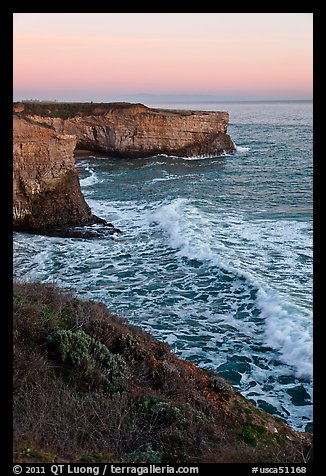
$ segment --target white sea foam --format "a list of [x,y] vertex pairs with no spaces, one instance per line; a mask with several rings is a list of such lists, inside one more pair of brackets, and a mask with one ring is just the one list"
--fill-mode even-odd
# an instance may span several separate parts
[[84,167],[84,168],[90,175],[82,179],[80,179],[80,183],[81,187],[88,187],[100,182],[100,179],[98,175],[94,169],[89,166]]
[[[275,290],[275,285],[278,277],[276,269],[275,276],[268,275],[269,251],[264,242],[264,234],[270,236],[270,229],[265,230],[263,223],[260,230],[256,223],[249,224],[239,217],[229,220],[224,230],[222,221],[214,221],[211,216],[200,211],[190,200],[180,198],[161,206],[149,217],[167,232],[170,246],[176,250],[179,256],[206,262],[240,278],[245,278],[248,284],[258,290],[256,305],[261,309],[260,317],[265,327],[262,337],[266,344],[279,352],[281,360],[287,364],[293,366],[298,376],[311,377],[312,373],[312,330],[311,313],[309,309],[305,310],[290,301],[279,291]],[[287,231],[290,235],[276,233],[269,244],[272,251],[280,250],[285,245],[284,257],[288,260],[288,266],[297,266],[291,260],[290,246],[295,232],[293,222],[290,227],[288,223],[284,225],[283,232]],[[252,241],[254,247],[240,247],[243,239]],[[305,226],[299,224],[296,232]],[[266,269],[259,269],[266,264]]]
[[[209,199],[198,204],[188,199],[180,198],[159,204],[135,201],[113,202],[94,200],[90,198],[88,202],[94,213],[112,222],[125,232],[116,239],[116,248],[112,243],[108,250],[105,242],[93,242],[90,256],[90,245],[83,242],[77,244],[60,238],[56,239],[43,237],[38,240],[48,240],[53,248],[52,253],[34,241],[33,259],[31,264],[26,257],[26,252],[21,250],[22,259],[18,266],[27,278],[33,279],[36,273],[43,279],[60,272],[65,268],[70,281],[80,283],[75,270],[80,266],[90,266],[89,280],[84,275],[85,288],[94,289],[94,282],[99,288],[97,297],[101,299],[101,283],[115,281],[121,265],[119,255],[124,249],[131,253],[148,253],[147,268],[155,273],[155,258],[152,264],[148,260],[155,248],[160,255],[156,238],[151,239],[151,233],[156,233],[153,222],[164,231],[169,246],[174,249],[177,257],[200,261],[234,276],[228,292],[223,292],[223,298],[229,301],[230,308],[236,312],[239,308],[236,298],[237,293],[247,289],[241,300],[246,307],[254,304],[260,311],[258,323],[240,320],[230,313],[212,316],[210,310],[206,317],[202,302],[197,303],[185,296],[174,304],[169,303],[169,311],[178,315],[178,334],[180,330],[180,320],[186,323],[189,315],[198,316],[205,326],[206,339],[209,326],[219,321],[233,329],[236,334],[244,333],[250,341],[258,340],[277,351],[280,360],[294,368],[297,376],[312,377],[312,314],[308,304],[302,300],[299,284],[293,281],[292,270],[302,269],[302,276],[309,272],[308,263],[298,261],[297,253],[293,253],[293,242],[300,241],[303,255],[309,256],[310,237],[306,233],[307,224],[300,222],[248,221],[239,213],[225,217],[217,210],[211,211]],[[282,272],[293,291],[292,296],[282,294],[282,284],[276,264],[279,260]],[[107,253],[116,265],[114,274],[104,272]],[[196,297],[206,291],[192,282],[190,277],[187,286]],[[142,304],[145,313],[150,312],[151,298],[148,294]],[[216,361],[212,355],[208,357],[214,365],[219,365],[224,357],[220,351]],[[224,344],[226,333],[214,337],[214,343],[220,339],[219,346]],[[78,260],[70,262],[71,256],[75,253],[78,245]],[[249,289],[256,289],[257,293],[253,303]],[[144,279],[136,274],[135,278],[139,284]],[[118,297],[123,310],[123,293]],[[143,234],[147,241],[136,239]],[[269,270],[275,264],[274,276]],[[213,302],[214,298],[211,294],[207,302]],[[26,246],[19,241],[17,247]],[[277,257],[273,264],[273,254]],[[282,252],[282,259],[277,255]],[[161,328],[160,335],[165,335]],[[312,284],[307,280],[307,286]],[[155,329],[156,318],[153,323]],[[63,249],[62,242],[66,243]],[[129,258],[127,263],[130,268]]]
[[239,146],[235,144],[234,144],[236,148],[236,151],[239,153],[244,153],[249,151],[250,149],[250,147],[247,147]]
[[151,168],[156,166],[160,166],[165,164],[165,162],[157,161],[153,161],[155,162],[150,161],[151,158],[152,161],[153,157],[152,157],[145,159],[149,161],[149,162],[142,166],[142,168],[149,168],[149,167]]
[[160,177],[152,179],[151,181],[153,182],[157,182],[173,180],[179,179],[179,176],[174,175],[170,175],[165,177]]
[[[158,157],[176,159],[187,161],[194,161],[210,159],[218,157],[232,156],[233,155],[225,151],[222,152],[218,154],[205,154],[189,156],[178,156],[171,154],[172,155],[164,154],[157,154],[159,155],[152,157],[147,158],[149,159],[153,159],[154,157]],[[162,164],[164,164],[163,161]]]
[[[216,155],[202,155],[198,156],[182,157],[181,158],[182,160],[189,161],[193,161],[204,160],[208,159],[215,158],[218,156]],[[219,154],[222,155],[227,155],[225,154]]]
[[245,271],[240,270],[233,264],[231,260],[224,258],[223,253],[225,245],[221,240],[216,239],[215,233],[212,227],[210,218],[199,211],[199,209],[191,204],[191,200],[180,198],[158,208],[150,217],[154,221],[158,222],[162,228],[166,230],[171,247],[178,250],[178,254],[189,259],[195,259],[209,262],[229,272],[231,272],[241,277],[251,278],[250,274]]
[[283,362],[295,366],[297,375],[301,377],[312,377],[313,367],[313,352],[311,326],[312,322],[312,312],[308,310],[304,312],[293,304],[284,302],[277,293],[260,288],[258,292],[257,302],[261,310],[261,314],[265,321],[265,336],[267,344],[280,352]]
[[[75,288],[82,297],[106,302],[112,310],[138,324],[170,344],[182,358],[190,358],[204,366],[217,369],[222,365],[227,365],[230,356],[246,359],[250,366],[250,371],[240,373],[240,391],[251,400],[267,401],[279,410],[281,416],[286,417],[282,412],[281,404],[292,408],[290,397],[277,381],[278,376],[293,375],[309,377],[311,373],[311,345],[309,315],[302,322],[302,313],[292,305],[288,305],[277,292],[263,282],[261,277],[251,269],[252,264],[240,245],[241,241],[251,238],[257,249],[267,230],[259,230],[259,224],[249,225],[240,214],[219,217],[219,211],[210,214],[209,199],[199,202],[180,198],[163,202],[116,201],[96,200],[91,198],[87,201],[96,214],[111,221],[124,231],[116,240],[79,240],[58,238],[38,237],[34,240],[27,234],[17,240],[17,247],[22,249],[15,254],[20,276],[30,280],[39,279],[50,282],[55,278],[58,284]],[[311,407],[309,405],[292,409],[291,422],[300,428],[302,415],[311,420]],[[184,259],[203,261],[200,273],[193,272]],[[220,269],[233,276],[223,288],[216,288],[220,280]],[[296,238],[295,227],[288,226],[290,241]],[[253,306],[261,312],[253,321],[250,311]],[[283,234],[275,232],[273,238],[277,247]],[[269,377],[276,386],[266,394]],[[239,318],[238,313],[243,306],[248,316]],[[169,266],[177,264],[179,271],[170,273]],[[33,251],[26,260],[26,253],[33,244]],[[199,297],[208,295],[206,303]],[[135,306],[130,308],[130,295]],[[259,292],[252,296],[253,287]]]

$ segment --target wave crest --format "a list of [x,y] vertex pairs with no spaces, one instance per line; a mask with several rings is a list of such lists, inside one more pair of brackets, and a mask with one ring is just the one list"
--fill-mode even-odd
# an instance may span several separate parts
[[[312,356],[311,313],[284,299],[255,269],[251,269],[245,256],[241,256],[241,252],[237,257],[230,253],[227,245],[215,235],[218,228],[212,229],[213,218],[194,205],[189,199],[179,198],[167,204],[161,205],[155,212],[150,215],[151,220],[156,223],[166,232],[169,244],[172,248],[176,250],[178,255],[193,260],[198,260],[216,267],[229,274],[246,281],[247,286],[256,290],[255,306],[259,311],[259,316],[264,325],[263,332],[259,331],[259,339],[263,340],[265,345],[271,347],[279,353],[279,359],[286,364],[293,367],[297,376],[310,378],[312,374]],[[240,219],[234,228],[241,228]],[[232,239],[228,245],[232,248]]]

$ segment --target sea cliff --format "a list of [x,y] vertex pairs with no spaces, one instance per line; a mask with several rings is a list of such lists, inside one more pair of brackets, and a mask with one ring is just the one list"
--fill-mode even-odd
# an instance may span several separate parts
[[95,104],[61,103],[48,104],[43,103],[22,103],[14,105],[14,111],[36,122],[48,125],[61,134],[76,135],[78,148],[104,152],[109,155],[119,157],[144,157],[159,154],[165,154],[179,156],[210,156],[235,152],[235,147],[227,131],[229,116],[227,112],[153,109],[140,104],[122,103]]
[[[98,104],[80,103],[14,103],[13,129],[14,133],[13,158],[14,187],[13,194],[13,213],[14,229],[46,234],[70,236],[95,236],[111,234],[119,231],[111,224],[93,215],[82,194],[73,155],[76,147],[93,151],[100,151],[115,157],[144,157],[159,154],[166,154],[178,156],[211,156],[235,151],[235,147],[227,131],[229,117],[227,112],[186,111],[157,109],[151,109],[141,104],[119,103]],[[76,230],[76,227],[101,223],[102,229],[84,231]]]
[[113,231],[114,227],[94,215],[87,204],[81,191],[73,154],[77,141],[74,135],[56,133],[53,129],[32,122],[27,118],[25,119],[14,115],[13,121],[13,229],[46,234],[72,236],[80,234],[73,227],[96,224],[108,225],[108,230]]

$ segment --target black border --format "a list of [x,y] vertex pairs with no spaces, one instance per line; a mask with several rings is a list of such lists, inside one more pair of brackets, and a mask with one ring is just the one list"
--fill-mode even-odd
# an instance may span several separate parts
[[[13,253],[12,232],[12,115],[13,89],[13,15],[15,11],[24,11],[27,6],[37,13],[39,9],[30,4],[19,6],[15,2],[13,7],[1,11],[2,56],[2,91],[0,95],[2,130],[2,152],[1,163],[2,181],[0,189],[1,197],[0,207],[2,231],[1,235],[2,253],[3,257],[0,276],[1,281],[2,323],[2,341],[0,347],[2,355],[2,390],[4,397],[1,410],[2,414],[0,456],[0,469],[8,467],[9,471],[1,474],[12,474],[12,330],[12,286],[13,276],[12,257]],[[321,230],[323,226],[322,195],[324,165],[323,167],[324,156],[321,143],[323,123],[321,99],[321,68],[323,64],[319,56],[324,54],[321,35],[322,21],[320,8],[307,5],[308,9],[313,13],[314,37],[314,170],[313,180],[314,212],[314,374],[314,462],[307,474],[314,474],[313,468],[317,467],[322,462],[323,446],[322,448],[323,430],[320,410],[323,406],[323,396],[320,386],[323,378],[320,371],[323,366],[324,354],[319,352],[324,336],[322,325],[324,321],[323,315],[320,311],[321,305],[320,299],[323,294],[322,284],[320,279],[323,274],[322,261]],[[223,464],[209,464],[210,470],[221,466],[221,474],[250,474],[249,469],[255,465]],[[47,6],[58,12],[64,11],[59,4],[42,5],[42,9]],[[282,8],[278,9],[277,5],[273,4],[274,12],[293,9],[282,4]],[[179,11],[191,8],[191,3],[183,7],[173,7]],[[228,7],[237,6],[225,3],[224,7],[229,11]],[[78,11],[82,10],[82,5],[76,5]],[[163,8],[169,10],[169,6],[165,3]],[[208,3],[208,7],[214,6]]]
[[0,114],[2,126],[1,143],[2,154],[1,163],[0,210],[1,216],[1,252],[2,259],[0,276],[1,282],[0,288],[1,292],[1,326],[2,330],[1,334],[2,340],[0,347],[1,351],[2,382],[2,412],[3,422],[1,426],[2,439],[0,449],[0,463],[12,464],[12,437],[13,433],[12,422],[12,392],[13,388],[12,377],[12,294],[12,278],[13,274],[12,259],[13,252],[12,233],[12,129],[12,104],[13,96],[12,92],[13,86],[13,47],[12,43],[13,29],[12,11],[1,12],[1,35],[2,59],[3,63],[1,79],[2,84]]

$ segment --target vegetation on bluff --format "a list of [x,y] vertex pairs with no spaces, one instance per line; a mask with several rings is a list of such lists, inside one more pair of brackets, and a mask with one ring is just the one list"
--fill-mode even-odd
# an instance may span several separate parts
[[101,303],[79,300],[66,291],[59,290],[56,286],[37,283],[15,283],[13,296],[14,320],[14,461],[19,462],[115,462],[180,463],[263,462],[304,463],[311,460],[311,435],[295,432],[280,420],[260,410],[231,389],[229,384],[213,372],[203,370],[177,357],[166,344],[156,341],[147,333],[112,314]]
[[[54,102],[32,101],[13,102],[14,112],[18,111],[20,115],[24,116],[35,115],[42,117],[50,117],[66,119],[71,118],[76,116],[99,115],[105,114],[108,110],[121,109],[125,109],[136,106],[136,104],[126,102],[103,103],[83,102]],[[142,104],[137,104],[141,106],[145,108]]]

